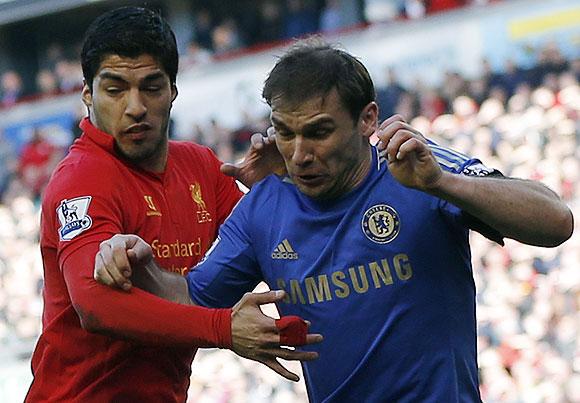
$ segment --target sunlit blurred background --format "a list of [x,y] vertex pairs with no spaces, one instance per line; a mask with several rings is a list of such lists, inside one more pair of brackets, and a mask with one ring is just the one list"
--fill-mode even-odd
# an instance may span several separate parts
[[[78,52],[87,25],[102,12],[123,5],[142,5],[159,10],[175,29],[181,54],[178,97],[173,112],[170,137],[182,141],[193,141],[211,146],[223,161],[235,161],[246,151],[250,134],[268,127],[268,108],[259,97],[265,75],[292,39],[318,32],[360,58],[374,75],[382,119],[398,112],[433,140],[474,156],[507,175],[539,180],[550,186],[567,202],[580,222],[580,0],[204,0],[132,1],[110,0],[0,0],[0,402],[21,402],[31,381],[30,356],[41,327],[43,279],[38,242],[40,196],[55,164],[66,154],[68,147],[79,134],[78,122],[86,113],[79,99],[82,76]],[[577,224],[574,236],[561,247],[550,249],[530,247],[508,241],[502,248],[473,233],[472,242],[474,274],[478,292],[478,347],[482,398],[487,402],[580,402],[580,350],[578,342],[580,289],[580,237]],[[229,351],[200,350],[194,362],[188,402],[306,402],[305,384],[285,381],[267,368],[239,358]]]

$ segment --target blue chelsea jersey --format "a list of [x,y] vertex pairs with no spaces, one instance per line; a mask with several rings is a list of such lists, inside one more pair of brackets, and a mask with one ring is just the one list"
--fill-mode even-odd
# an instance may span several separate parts
[[[271,176],[255,186],[241,201],[221,228],[218,239],[204,259],[187,277],[191,297],[198,304],[213,307],[230,307],[262,280],[272,289],[284,289],[288,297],[277,305],[281,315],[298,315],[312,322],[310,331],[324,335],[324,342],[306,348],[319,352],[319,359],[302,364],[310,402],[479,402],[476,348],[475,288],[472,276],[466,217],[459,208],[436,197],[402,186],[390,174],[385,159],[373,148],[372,170],[361,185],[340,199],[332,202],[319,202],[300,193],[288,179]],[[450,150],[430,144],[432,151],[443,169],[459,174],[484,175],[491,172],[479,162]]]

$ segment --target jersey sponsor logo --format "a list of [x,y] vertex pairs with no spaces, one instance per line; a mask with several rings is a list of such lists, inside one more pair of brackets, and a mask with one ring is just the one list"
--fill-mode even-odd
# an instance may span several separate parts
[[201,187],[199,183],[195,182],[196,183],[190,185],[189,188],[193,201],[196,203],[198,210],[196,214],[198,223],[212,222],[212,218],[210,213],[206,210],[206,204],[202,196]]
[[162,215],[160,211],[157,208],[153,200],[152,196],[148,195],[144,195],[144,198],[148,208],[148,210],[146,214],[148,216],[160,216]]
[[304,278],[277,278],[276,283],[277,287],[286,291],[284,302],[294,304],[313,304],[351,297],[357,294],[365,294],[384,287],[389,287],[409,281],[413,278],[414,272],[408,255],[404,253],[398,253],[394,256],[384,258],[379,261],[373,261],[362,264],[356,264],[346,269],[336,270],[331,273],[326,273],[315,276],[308,276]]
[[84,196],[68,200],[66,199],[62,200],[57,209],[57,215],[60,222],[61,226],[58,230],[60,241],[69,241],[92,226],[92,218],[87,214],[88,208],[92,198],[91,196]]
[[171,243],[162,243],[159,239],[155,239],[151,242],[151,246],[154,256],[160,259],[173,258],[201,256],[203,252],[201,236],[196,238],[198,239],[191,242],[184,242],[177,239]]
[[298,259],[298,255],[293,249],[288,240],[289,239],[284,239],[281,243],[277,245],[274,251],[272,252],[271,257],[274,259],[290,260],[294,260]]
[[379,244],[385,244],[394,240],[400,231],[400,220],[398,214],[395,209],[388,205],[384,204],[380,204],[370,207],[364,214],[361,222],[361,226],[364,233],[367,238],[372,241]]

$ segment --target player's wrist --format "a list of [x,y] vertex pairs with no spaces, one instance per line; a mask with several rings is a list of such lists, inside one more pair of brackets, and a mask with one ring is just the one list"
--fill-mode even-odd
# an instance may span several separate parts
[[232,308],[225,308],[223,309],[215,309],[214,322],[214,326],[216,337],[216,346],[219,348],[228,349],[232,349],[233,345],[232,338]]

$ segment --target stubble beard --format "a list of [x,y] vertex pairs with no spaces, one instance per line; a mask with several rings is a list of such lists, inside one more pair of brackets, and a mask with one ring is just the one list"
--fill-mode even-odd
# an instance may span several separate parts
[[163,133],[159,138],[154,144],[148,145],[144,144],[140,145],[134,145],[133,150],[128,150],[121,147],[117,142],[115,145],[116,150],[121,157],[126,160],[132,163],[137,164],[141,164],[149,161],[153,161],[162,151],[167,141],[167,135]]

